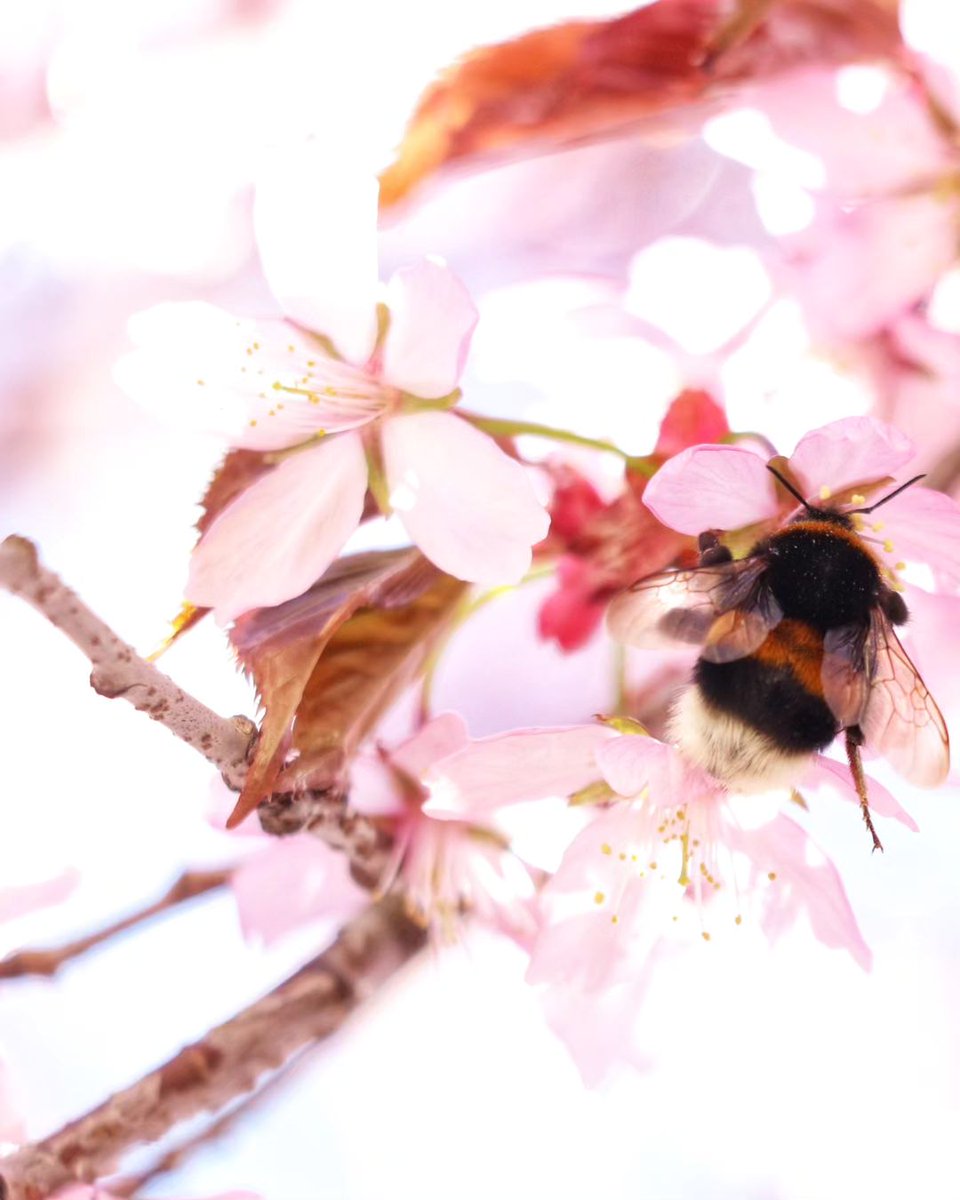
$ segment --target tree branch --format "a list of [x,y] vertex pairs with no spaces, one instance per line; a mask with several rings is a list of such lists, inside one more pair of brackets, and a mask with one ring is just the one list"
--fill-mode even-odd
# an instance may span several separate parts
[[[29,602],[77,645],[92,663],[91,684],[98,693],[112,699],[119,696],[164,725],[215,765],[231,789],[241,790],[248,771],[248,754],[257,731],[254,723],[244,716],[224,719],[178,687],[174,681],[144,660],[80,600],[59,578],[40,564],[36,547],[28,540],[13,534],[0,543],[0,585]],[[375,821],[349,809],[346,795],[333,789],[278,793],[262,802],[258,811],[264,831],[280,836],[305,829],[347,855],[354,877],[363,885],[374,889],[379,884],[391,841]]]
[[170,908],[223,886],[230,880],[232,869],[184,872],[160,900],[94,933],[75,940],[58,948],[39,950],[28,949],[13,954],[0,962],[0,980],[29,975],[53,975],[63,963],[79,955],[141,923],[145,922]]
[[264,832],[277,836],[285,836],[302,831],[310,832],[346,855],[354,879],[362,886],[373,890],[380,886],[391,850],[392,840],[373,818],[349,808],[347,795],[337,788],[327,789],[313,789],[289,793],[276,793],[262,802],[256,811]]
[[353,1010],[424,946],[425,934],[404,916],[399,898],[390,897],[372,906],[344,928],[332,946],[275,989],[152,1072],[53,1135],[0,1160],[0,1200],[42,1200],[70,1182],[91,1182],[113,1171],[120,1156],[136,1144],[157,1140],[182,1120],[220,1108],[241,1093],[252,1090],[262,1075],[278,1068],[302,1048],[335,1032]]
[[143,659],[82,603],[81,599],[40,563],[36,547],[27,539],[13,535],[0,542],[0,586],[25,599],[66,635],[92,662],[91,685],[99,694],[108,698],[121,697],[165,726],[217,766],[229,786],[239,790],[247,768],[247,752],[256,728],[247,717],[223,718],[175,685],[174,681]]

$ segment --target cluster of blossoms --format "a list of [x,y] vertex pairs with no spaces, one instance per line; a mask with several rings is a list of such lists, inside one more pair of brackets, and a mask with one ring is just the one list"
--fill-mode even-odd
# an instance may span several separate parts
[[[691,390],[674,401],[651,455],[626,461],[621,493],[609,501],[569,465],[551,459],[542,475],[555,484],[547,515],[524,464],[455,410],[458,383],[477,314],[465,288],[445,265],[429,260],[399,270],[381,288],[372,246],[376,191],[362,191],[326,231],[313,225],[310,186],[293,207],[268,184],[258,196],[257,227],[264,268],[285,316],[265,321],[239,319],[204,304],[165,305],[133,320],[136,351],[120,364],[120,379],[133,394],[150,401],[192,390],[199,419],[229,432],[231,447],[261,455],[253,480],[212,517],[193,554],[186,598],[228,622],[257,607],[279,605],[309,588],[336,559],[361,521],[376,513],[398,516],[410,538],[437,567],[461,580],[491,586],[518,583],[534,555],[555,570],[559,586],[540,611],[540,632],[568,651],[584,645],[597,629],[610,599],[639,577],[670,566],[696,564],[696,535],[717,529],[737,557],[787,521],[797,502],[775,483],[755,438],[733,443],[724,412],[708,394]],[[871,959],[835,869],[779,797],[743,798],[629,720],[507,733],[472,742],[460,715],[423,715],[408,740],[360,753],[350,766],[350,804],[389,832],[394,851],[378,887],[400,889],[411,917],[447,941],[468,912],[511,936],[530,953],[529,980],[541,986],[550,1022],[569,1041],[586,1079],[599,1079],[628,1044],[636,1001],[667,938],[707,940],[752,919],[773,939],[803,911],[823,944],[844,948],[866,969]],[[362,903],[362,892],[328,851],[306,835],[267,846],[237,871],[233,883],[245,932],[268,942],[318,914],[348,916]],[[806,434],[788,459],[769,459],[811,502],[855,509],[896,478],[914,454],[908,438],[870,418],[848,418]],[[960,508],[943,494],[913,487],[895,498],[879,517],[852,518],[892,589],[913,591],[909,567],[926,563],[934,588],[954,592],[960,584]],[[574,797],[582,825],[549,879],[516,856],[500,822],[510,805],[554,797]],[[845,767],[818,757],[793,782],[793,800],[823,790],[856,803],[858,793]],[[869,787],[872,810],[916,828],[894,798],[874,780]],[[615,618],[609,632],[629,643],[629,622]]]

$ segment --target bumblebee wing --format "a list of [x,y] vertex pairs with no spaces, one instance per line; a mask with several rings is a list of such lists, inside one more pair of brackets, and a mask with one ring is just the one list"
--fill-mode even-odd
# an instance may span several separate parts
[[761,555],[746,559],[688,570],[664,572],[644,578],[612,600],[607,615],[608,630],[614,639],[639,648],[663,649],[686,645],[701,647],[702,656],[719,663],[747,656],[760,646],[772,628],[781,620],[782,613],[764,579],[768,563]]
[[949,736],[943,716],[886,617],[878,608],[872,614],[870,631],[865,650],[865,663],[870,684],[869,693],[861,722],[866,744],[885,757],[903,778],[920,786],[933,787],[943,782],[949,770]]
[[821,674],[824,699],[843,728],[860,724],[863,720],[870,693],[869,667],[867,662],[868,646],[871,636],[871,627],[864,625],[849,625],[828,631],[824,638],[823,660]]

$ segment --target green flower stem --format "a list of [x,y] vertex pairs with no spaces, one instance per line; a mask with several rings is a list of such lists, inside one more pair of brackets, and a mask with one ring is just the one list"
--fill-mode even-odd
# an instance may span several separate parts
[[392,512],[389,487],[381,457],[379,445],[368,438],[365,442],[365,451],[368,469],[368,487],[374,498],[381,514],[386,517],[390,516]]
[[601,439],[596,439],[538,423],[499,418],[485,417],[464,412],[461,415],[479,429],[494,436],[510,437],[527,435],[584,446],[603,452],[616,454],[629,464],[639,461],[611,442]]

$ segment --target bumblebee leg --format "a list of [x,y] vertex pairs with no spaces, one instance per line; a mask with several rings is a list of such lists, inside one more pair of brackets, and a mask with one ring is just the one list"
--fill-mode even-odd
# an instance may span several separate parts
[[858,724],[845,729],[845,746],[849,765],[861,807],[862,816],[872,839],[874,852],[879,849],[883,853],[883,847],[876,832],[870,813],[866,782],[860,755],[860,748],[864,742],[864,733]]
[[906,604],[901,594],[886,586],[882,586],[878,599],[879,606],[890,622],[895,626],[905,624],[909,616]]
[[720,541],[720,530],[709,530],[700,534],[698,539],[699,557],[699,563],[701,567],[732,561],[733,557],[732,552]]

